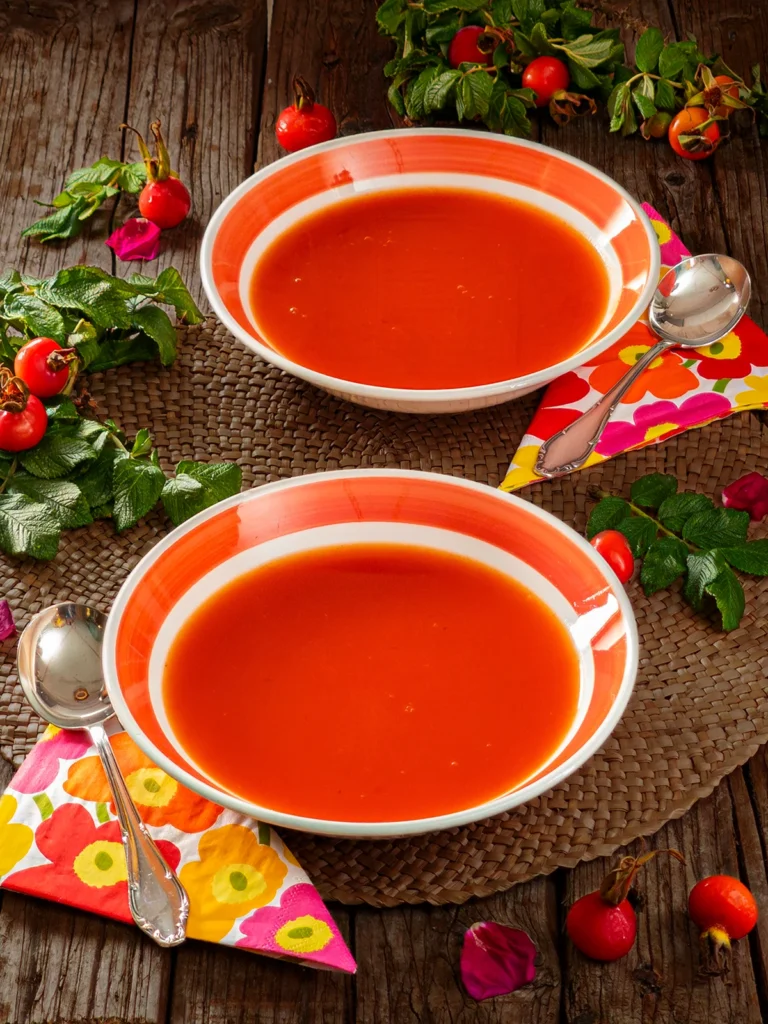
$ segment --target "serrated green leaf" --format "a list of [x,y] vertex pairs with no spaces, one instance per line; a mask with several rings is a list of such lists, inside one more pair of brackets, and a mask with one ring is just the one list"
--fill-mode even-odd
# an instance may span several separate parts
[[152,437],[148,429],[142,428],[136,434],[130,454],[133,458],[141,457],[150,454],[152,447]]
[[724,547],[732,547],[740,545],[746,541],[750,518],[748,512],[726,508],[717,508],[709,511],[698,513],[687,520],[682,530],[682,537],[702,549]]
[[655,100],[657,108],[668,111],[674,111],[676,107],[676,102],[675,91],[669,81],[663,78],[656,81]]
[[88,208],[89,204],[87,197],[81,196],[75,198],[73,202],[36,221],[21,232],[22,237],[39,237],[42,242],[73,238],[80,233],[82,226],[81,214]]
[[706,585],[706,593],[714,597],[722,619],[723,631],[729,631],[735,629],[739,625],[745,609],[745,596],[743,588],[739,580],[730,568],[725,567],[714,580]]
[[653,73],[657,68],[660,54],[664,48],[664,39],[660,30],[656,27],[649,27],[642,35],[638,41],[635,53],[635,63],[639,70],[646,73]]
[[88,167],[77,169],[70,174],[65,182],[64,191],[71,191],[73,187],[85,183],[106,186],[115,182],[119,175],[120,170],[124,165],[119,161],[104,156]]
[[110,444],[105,445],[96,460],[87,465],[86,471],[73,479],[83,494],[91,509],[94,518],[101,518],[96,510],[108,504],[112,500],[114,493],[113,479],[115,462],[128,456],[124,451]]
[[426,89],[440,72],[440,66],[432,66],[426,68],[415,78],[410,81],[406,92],[405,103],[406,114],[413,120],[418,120],[425,116],[424,101]]
[[85,266],[77,266],[61,270],[42,285],[39,291],[40,297],[59,307],[83,313],[95,325],[106,328],[130,328],[131,317],[127,304],[125,287],[98,269]]
[[435,14],[442,13],[449,10],[458,10],[468,12],[472,12],[479,10],[487,5],[487,0],[423,0],[424,11],[428,14]]
[[116,528],[120,533],[134,525],[155,506],[161,494],[166,479],[161,469],[149,462],[125,457],[115,462],[113,475],[114,500],[112,513]]
[[88,367],[90,372],[99,372],[112,368],[137,362],[150,361],[157,358],[158,351],[156,342],[148,336],[142,333],[135,337],[115,337],[104,340],[100,343],[98,353]]
[[633,94],[633,99],[639,111],[641,116],[644,120],[652,118],[657,112],[655,105],[652,101],[647,98],[644,94],[634,91]]
[[686,571],[687,563],[688,549],[685,543],[675,538],[669,537],[664,537],[653,542],[645,556],[641,570],[640,579],[645,592],[648,596],[671,585]]
[[529,37],[533,48],[537,55],[553,55],[555,50],[552,44],[550,44],[546,27],[543,22],[537,21],[531,29]]
[[600,500],[591,511],[586,530],[587,538],[591,540],[594,536],[604,530],[616,528],[618,524],[631,515],[630,505],[624,499],[616,497],[607,497]]
[[524,56],[535,57],[536,55],[536,51],[530,38],[521,31],[515,29],[514,34],[515,46]]
[[44,403],[49,422],[56,422],[60,423],[69,422],[76,422],[80,419],[80,415],[71,398],[67,395],[58,395],[50,399],[46,399]]
[[24,282],[21,274],[16,269],[8,269],[0,277],[0,299],[11,293],[24,290]]
[[66,425],[56,432],[49,430],[38,445],[19,454],[19,461],[27,472],[42,479],[55,479],[63,476],[82,464],[95,459],[97,455],[96,451],[88,442],[77,435],[77,427]]
[[183,460],[176,468],[176,478],[167,481],[163,489],[162,498],[165,509],[172,522],[177,525],[201,511],[232,495],[239,493],[242,482],[242,471],[235,463],[197,463]]
[[635,504],[644,507],[658,509],[664,500],[676,492],[677,488],[677,481],[675,477],[667,474],[653,473],[640,478],[633,483],[630,491],[631,499]]
[[462,97],[463,117],[467,119],[472,119],[476,117],[485,117],[488,113],[493,87],[493,82],[488,72],[466,73],[460,82],[459,93]]
[[32,500],[48,507],[56,524],[60,529],[80,527],[89,524],[92,520],[88,503],[80,489],[74,482],[63,480],[53,480],[41,479],[25,474],[18,473],[9,481],[7,493],[23,494]]
[[580,9],[572,4],[567,4],[562,10],[560,19],[562,34],[565,39],[570,41],[580,37],[591,27],[592,13],[589,11]]
[[705,495],[693,492],[683,492],[678,494],[673,494],[662,502],[658,509],[658,518],[666,528],[676,533],[680,533],[688,519],[695,515],[708,511],[714,508],[712,501]]
[[702,610],[704,594],[707,588],[727,566],[726,562],[722,554],[717,550],[712,550],[699,553],[689,553],[686,560],[687,576],[684,591],[686,598],[697,611]]
[[428,46],[441,46],[441,44],[449,44],[461,26],[459,15],[455,12],[448,12],[441,17],[431,20],[425,31],[425,40]]
[[626,82],[622,82],[615,86],[608,99],[608,110],[611,117],[609,132],[616,132],[622,130],[627,112],[629,93],[629,88]]
[[146,184],[147,178],[146,168],[143,161],[121,165],[121,169],[116,183],[118,188],[130,194],[138,194]]
[[86,320],[82,319],[78,322],[75,331],[67,336],[66,342],[67,346],[75,348],[81,365],[83,369],[87,368],[98,355],[101,332]]
[[431,113],[442,109],[450,100],[459,80],[463,76],[459,70],[449,70],[441,73],[429,83],[425,91],[424,100],[424,107],[425,113]]
[[407,7],[406,0],[384,0],[377,10],[376,18],[380,31],[390,35],[395,35],[404,19]]
[[651,520],[644,517],[634,516],[623,519],[616,525],[615,529],[622,533],[627,539],[630,545],[634,558],[642,558],[646,553],[656,537],[657,527]]
[[757,539],[736,547],[722,549],[722,553],[729,563],[735,568],[752,575],[761,576],[768,576],[768,539]]
[[157,293],[153,296],[154,300],[174,307],[178,319],[187,324],[196,324],[202,322],[203,315],[195,303],[179,272],[174,268],[170,267],[161,272],[156,281]]
[[410,74],[406,71],[398,74],[394,79],[387,91],[387,99],[390,104],[400,116],[405,116],[405,104],[403,95],[401,89],[402,86],[407,80]]
[[491,5],[491,16],[493,23],[497,26],[506,26],[513,20],[513,9],[512,0],[492,0]]
[[600,77],[594,73],[591,69],[575,62],[569,58],[567,62],[572,81],[572,85],[579,89],[587,90],[595,88],[601,85]]
[[38,295],[27,293],[14,293],[7,297],[0,312],[5,317],[13,321],[22,321],[24,327],[30,335],[52,338],[61,344],[65,343],[66,333],[64,321],[60,312]]
[[175,328],[165,311],[156,306],[148,305],[135,310],[133,314],[133,326],[138,328],[155,341],[157,345],[161,363],[165,366],[171,365],[176,357],[177,337]]
[[556,43],[551,44],[554,49],[563,53],[576,63],[589,68],[596,68],[610,60],[612,50],[615,44],[610,38],[599,38],[595,36],[585,34],[576,39],[562,44]]
[[687,56],[685,51],[679,43],[671,43],[663,47],[658,58],[658,70],[661,77],[668,79],[676,79],[687,63]]
[[43,560],[51,559],[56,556],[61,532],[56,526],[49,507],[35,501],[23,494],[11,494],[5,493],[0,496],[0,549],[12,555],[26,555]]

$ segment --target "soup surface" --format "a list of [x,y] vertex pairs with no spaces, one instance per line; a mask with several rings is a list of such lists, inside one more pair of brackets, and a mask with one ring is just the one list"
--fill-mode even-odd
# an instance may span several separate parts
[[501,381],[543,369],[572,355],[591,341],[606,312],[609,295],[608,271],[594,247],[563,221],[526,203],[477,191],[437,188],[381,192],[343,200],[305,217],[274,240],[259,259],[252,280],[251,298],[254,315],[267,341],[288,358],[310,369],[343,379],[380,386],[414,389],[456,388]]
[[395,544],[356,544],[301,553],[274,561],[240,577],[210,597],[187,621],[170,648],[164,674],[164,699],[170,723],[186,750],[202,769],[233,793],[274,810],[331,820],[392,821],[437,815],[474,806],[505,792],[534,773],[558,747],[575,720],[580,673],[576,651],[566,630],[538,597],[503,575],[473,560],[420,547]]

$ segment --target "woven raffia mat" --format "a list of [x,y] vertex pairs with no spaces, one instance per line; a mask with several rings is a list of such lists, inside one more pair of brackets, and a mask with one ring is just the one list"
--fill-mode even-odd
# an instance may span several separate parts
[[[464,829],[388,842],[341,841],[295,834],[287,839],[326,898],[382,906],[407,902],[462,903],[584,859],[601,856],[681,815],[768,739],[768,701],[764,690],[768,667],[768,580],[746,579],[747,612],[739,629],[726,635],[693,614],[674,589],[647,599],[637,587],[630,589],[642,641],[639,679],[627,712],[604,749],[564,784],[515,812]],[[472,415],[428,418],[379,413],[347,405],[261,363],[213,323],[187,330],[178,364],[168,371],[146,366],[127,367],[93,379],[93,390],[102,408],[129,432],[150,425],[168,468],[182,458],[233,458],[243,466],[246,487],[311,471],[363,466],[386,466],[438,471],[497,485],[535,407],[535,396]],[[676,473],[683,487],[717,496],[724,484],[749,470],[768,471],[768,437],[754,415],[744,414],[557,482],[532,488],[523,494],[583,531],[590,483],[625,494],[631,480],[647,471]],[[168,528],[157,512],[120,538],[107,523],[65,533],[58,558],[52,563],[2,561],[2,589],[22,626],[31,614],[54,601],[76,598],[108,610],[119,585],[139,559]],[[0,753],[17,764],[35,741],[42,725],[23,704],[15,675],[13,642],[0,646]],[[499,637],[500,671],[509,655],[510,637]]]

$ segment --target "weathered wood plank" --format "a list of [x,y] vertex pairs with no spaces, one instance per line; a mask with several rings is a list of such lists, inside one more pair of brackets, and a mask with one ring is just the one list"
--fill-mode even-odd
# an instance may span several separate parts
[[[553,880],[541,878],[496,897],[460,907],[439,907],[417,906],[384,911],[360,909],[355,914],[355,945],[359,968],[357,980],[357,1021],[361,1024],[427,1024],[555,1024],[559,1019],[561,978],[556,941],[557,913]],[[526,930],[536,944],[540,962],[535,983],[507,996],[477,1003],[466,994],[460,981],[459,958],[464,932],[473,922],[490,919]]]
[[61,187],[68,173],[106,154],[116,156],[120,150],[120,133],[118,127],[124,115],[130,43],[134,9],[133,0],[105,0],[31,5],[20,0],[11,0],[0,8],[0,140],[0,222],[4,225],[0,242],[0,265],[23,266],[28,274],[44,276],[63,266],[84,262],[111,269],[111,253],[104,245],[112,204],[96,215],[79,238],[67,243],[45,244],[20,238],[20,231],[46,212],[31,200],[49,201]]
[[[686,867],[667,857],[659,857],[644,869],[638,885],[646,904],[638,915],[638,939],[629,956],[612,964],[594,964],[567,943],[564,965],[567,976],[565,1008],[567,1024],[631,1024],[652,1019],[655,1024],[706,1024],[716,1019],[721,1024],[759,1024],[762,1020],[748,942],[735,943],[733,969],[730,984],[720,979],[704,979],[698,976],[697,932],[687,916],[687,894],[697,879],[713,873],[740,874],[730,793],[727,785],[721,785],[712,796],[700,802],[683,818],[664,827],[648,844],[651,849],[675,848],[686,854]],[[565,876],[566,905],[599,886],[602,876],[614,863],[603,860],[583,864]]]
[[756,929],[750,937],[753,953],[753,962],[765,1013],[768,1009],[768,881],[767,876],[768,854],[768,747],[764,747],[749,762],[744,772],[736,772],[728,779],[734,802],[736,823],[744,869],[744,880],[754,894],[761,912]]
[[161,949],[134,927],[109,922],[99,917],[10,893],[4,893],[0,916],[0,1019],[5,1024],[31,1024],[38,1021],[47,1024],[72,1024],[101,1019],[118,1020],[123,1024],[158,1024],[165,1020],[171,954]]
[[[178,949],[175,969],[170,1017],[171,1024],[348,1024],[351,1020],[353,978],[347,976],[274,961],[245,952],[201,943],[190,943]],[[349,940],[349,913],[341,909],[333,914],[343,936]]]
[[386,84],[382,70],[392,51],[391,41],[379,36],[375,21],[375,4],[370,0],[331,0],[325,3],[308,3],[295,0],[274,0],[259,146],[259,162],[262,166],[283,154],[275,139],[274,128],[277,115],[292,99],[291,85],[294,75],[302,74],[317,93],[319,99],[335,113],[341,135],[390,127],[393,123],[393,115],[386,101]]
[[[160,118],[174,167],[189,189],[193,200],[190,215],[178,228],[163,234],[161,256],[149,266],[154,274],[170,264],[180,271],[198,301],[206,308],[198,273],[200,241],[211,215],[223,199],[252,171],[267,24],[266,0],[209,4],[203,0],[168,0],[162,4],[138,0],[127,120],[146,136],[151,120]],[[126,135],[127,158],[138,159],[138,152],[130,134]],[[122,265],[121,272],[130,273],[131,265]]]

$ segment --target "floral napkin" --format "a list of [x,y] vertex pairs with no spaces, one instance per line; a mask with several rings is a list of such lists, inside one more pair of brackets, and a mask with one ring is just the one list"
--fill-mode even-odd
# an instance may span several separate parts
[[[660,442],[686,430],[702,426],[736,412],[768,406],[768,337],[749,317],[744,317],[733,332],[710,346],[685,352],[669,351],[655,361],[633,385],[611,417],[595,449],[584,464],[586,468],[633,449]],[[655,341],[645,316],[602,356],[551,383],[511,463],[501,488],[510,492],[541,479],[533,470],[542,443],[574,420],[597,401]],[[643,204],[656,232],[661,249],[662,273],[690,254],[656,210]]]
[[[355,972],[355,962],[316,889],[284,843],[270,827],[220,807],[189,791],[155,766],[123,731],[111,737],[116,758],[141,817],[169,864],[176,870],[191,900],[187,935],[321,968]],[[64,732],[49,725],[0,800],[0,884],[8,889],[59,902],[131,923],[128,901],[125,858],[107,781],[88,733],[78,731]]]

